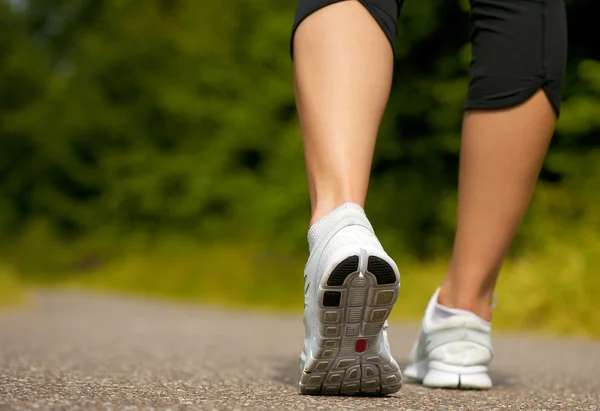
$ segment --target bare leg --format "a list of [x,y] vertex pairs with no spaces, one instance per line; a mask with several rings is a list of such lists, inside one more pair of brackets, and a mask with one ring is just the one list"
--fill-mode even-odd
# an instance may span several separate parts
[[539,91],[534,97],[516,108],[492,111],[471,111],[465,115],[463,133],[459,185],[458,218],[454,249],[449,271],[442,285],[439,302],[445,306],[469,310],[486,320],[490,321],[493,292],[499,271],[508,248],[529,204],[555,125],[556,117],[552,107],[543,91]]
[[367,191],[374,148],[380,123],[390,93],[393,68],[393,54],[389,42],[379,26],[366,9],[358,1],[343,1],[326,7],[309,16],[299,27],[294,38],[294,56],[296,99],[304,145],[312,208],[312,224],[343,203],[352,202],[364,206]]

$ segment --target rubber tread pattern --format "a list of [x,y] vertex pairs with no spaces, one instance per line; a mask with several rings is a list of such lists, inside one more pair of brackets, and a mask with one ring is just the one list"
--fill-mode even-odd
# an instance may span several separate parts
[[[396,300],[399,290],[399,281],[391,265],[380,257],[375,257],[371,260],[367,253],[361,250],[360,255],[351,255],[343,260],[330,272],[324,287],[329,287],[329,279],[335,272],[337,279],[332,283],[341,285],[334,288],[320,288],[322,305],[316,307],[317,328],[309,355],[305,359],[300,361],[300,374],[299,393],[309,395],[355,395],[368,396],[387,395],[398,391],[402,385],[402,374],[388,347],[384,346],[382,330]],[[364,340],[366,344],[365,351],[356,352],[357,340]],[[372,273],[367,274],[369,263],[379,278]],[[380,280],[387,281],[386,285],[377,285]],[[367,259],[361,265],[361,258]],[[391,275],[386,271],[392,269]]]
[[327,291],[324,293],[323,300],[323,306],[326,307],[339,307],[340,305],[341,297],[341,293],[336,291]]
[[359,256],[350,256],[340,263],[333,271],[329,277],[327,283],[328,286],[342,286],[349,275],[358,271],[359,260]]
[[367,271],[374,275],[376,278],[378,285],[392,284],[396,282],[396,276],[393,269],[387,262],[380,258],[376,256],[370,256],[368,262],[368,266]]

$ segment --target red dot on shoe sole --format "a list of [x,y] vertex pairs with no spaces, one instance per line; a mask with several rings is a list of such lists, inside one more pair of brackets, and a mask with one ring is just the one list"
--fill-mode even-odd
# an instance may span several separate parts
[[358,341],[357,339],[355,346],[355,350],[357,353],[361,353],[365,351],[366,351],[367,345],[367,341],[363,339],[359,339]]

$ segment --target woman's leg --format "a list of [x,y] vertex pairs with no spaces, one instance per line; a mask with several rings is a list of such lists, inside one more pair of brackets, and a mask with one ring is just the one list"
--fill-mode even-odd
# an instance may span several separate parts
[[303,20],[296,31],[293,41],[293,51],[297,108],[303,137],[312,208],[311,224],[317,221],[340,205],[350,202],[364,206],[376,137],[390,92],[393,68],[393,53],[389,40],[376,21],[362,4],[357,1],[350,0],[336,3],[320,9]]
[[487,321],[491,321],[491,309],[494,289],[501,265],[511,241],[527,208],[554,129],[556,115],[544,92],[539,90],[530,100],[516,108],[492,111],[470,111],[465,116],[464,122],[459,184],[459,200],[457,228],[454,249],[449,271],[442,285],[439,302],[444,306],[471,311]]
[[469,310],[486,320],[490,321],[493,292],[500,269],[508,248],[529,204],[555,125],[557,113],[559,109],[566,56],[566,19],[563,0],[526,1],[472,0],[475,31],[472,39],[474,57],[468,103],[464,122],[459,184],[458,220],[454,249],[449,271],[442,285],[439,302],[445,306]]

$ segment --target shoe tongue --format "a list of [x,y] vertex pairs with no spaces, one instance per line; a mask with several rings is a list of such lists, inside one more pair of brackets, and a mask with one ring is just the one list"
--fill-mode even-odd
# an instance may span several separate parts
[[425,312],[424,321],[433,323],[435,322],[435,315],[436,309],[439,305],[438,301],[441,288],[437,288],[433,295],[431,297]]
[[440,291],[441,291],[441,288],[437,288],[430,300],[428,304],[427,311],[430,314],[438,303]]
[[444,322],[444,321],[454,317],[468,317],[478,321],[481,325],[490,326],[489,322],[480,317],[476,314],[470,311],[462,309],[448,307],[443,305],[438,302],[439,298],[440,288],[438,288],[430,300],[427,310],[427,318],[431,323],[438,324]]

